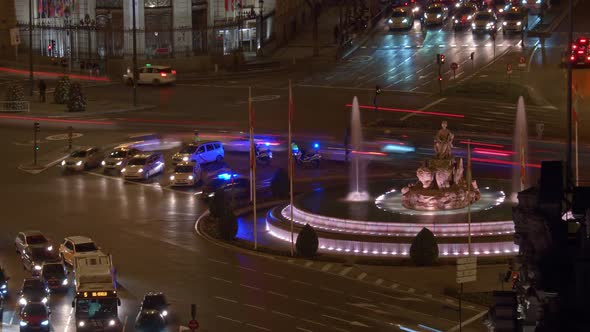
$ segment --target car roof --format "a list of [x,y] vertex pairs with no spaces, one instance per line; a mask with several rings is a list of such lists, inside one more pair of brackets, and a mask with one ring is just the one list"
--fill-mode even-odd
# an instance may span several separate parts
[[89,243],[94,243],[94,242],[91,238],[84,236],[68,236],[70,237],[66,237],[65,240],[68,240],[74,243],[74,244]]
[[152,292],[147,292],[144,296],[144,297],[153,296],[164,296],[164,293],[163,292],[159,292],[151,291]]
[[220,141],[210,140],[202,140],[197,143],[190,143],[186,146],[199,146],[203,144],[214,143],[221,143]]
[[23,286],[28,283],[42,283],[43,285],[43,281],[41,279],[37,278],[25,278],[23,281]]
[[44,235],[41,231],[37,230],[28,230],[20,232],[26,237],[36,235]]
[[193,161],[184,161],[179,163],[175,166],[193,166],[193,167],[198,165],[199,164]]
[[148,158],[155,155],[161,155],[161,153],[159,152],[143,152],[139,154],[138,154],[133,157],[135,159],[143,159]]
[[136,149],[135,147],[131,146],[123,145],[118,146],[114,147],[111,151],[120,150],[128,151],[132,149]]

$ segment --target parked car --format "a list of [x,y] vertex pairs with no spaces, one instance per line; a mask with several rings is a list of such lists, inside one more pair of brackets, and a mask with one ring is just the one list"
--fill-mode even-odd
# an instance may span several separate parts
[[181,162],[194,162],[203,164],[217,161],[220,162],[225,156],[222,142],[216,141],[202,141],[202,142],[190,144],[183,147],[176,153],[172,156],[172,164],[175,165]]
[[49,322],[50,311],[44,303],[28,303],[21,309],[20,316],[20,320],[19,324],[21,332],[36,331],[50,331],[50,320]]
[[44,262],[41,268],[40,278],[46,283],[47,287],[51,290],[67,290],[68,286],[68,273],[66,268],[62,262],[58,260],[58,262]]
[[129,161],[126,167],[120,170],[124,179],[147,180],[151,176],[163,172],[165,167],[163,156],[160,152],[152,152],[150,153],[144,153],[137,155],[130,160]]
[[29,271],[33,276],[37,276],[41,274],[42,267],[45,262],[52,262],[61,261],[56,251],[49,251],[45,248],[33,247],[27,247],[21,257],[24,269]]
[[110,171],[119,171],[126,166],[130,159],[135,156],[141,153],[141,151],[137,149],[132,147],[122,146],[118,146],[113,149],[100,164],[103,166],[105,172]]
[[99,167],[102,161],[104,156],[100,149],[95,147],[88,147],[84,148],[78,149],[71,153],[66,159],[62,161],[61,165],[65,170],[78,171]]
[[[151,65],[147,64],[147,65],[138,69],[138,79],[137,84],[151,84],[157,86],[163,84],[172,84],[176,82],[176,71],[169,66],[155,65]],[[132,70],[128,69],[126,73],[123,76],[124,81],[129,85],[132,85],[134,80]]]
[[174,172],[170,177],[170,184],[173,186],[193,186],[198,183],[202,180],[202,170],[199,163],[189,162],[182,162],[175,166]]
[[73,266],[75,257],[79,257],[87,255],[92,255],[98,253],[100,253],[100,249],[94,242],[91,238],[83,236],[71,236],[65,238],[63,243],[59,246],[59,251],[64,263]]
[[26,248],[32,247],[37,248],[43,248],[48,251],[52,251],[54,248],[52,243],[44,234],[37,230],[29,230],[27,231],[19,232],[15,239],[15,249],[18,254],[23,255]]

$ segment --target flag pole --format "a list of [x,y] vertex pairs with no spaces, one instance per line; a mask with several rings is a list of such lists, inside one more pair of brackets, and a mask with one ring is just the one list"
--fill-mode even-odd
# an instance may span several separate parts
[[248,107],[249,113],[250,153],[250,190],[251,200],[253,204],[253,219],[254,245],[254,249],[257,250],[257,222],[256,199],[256,189],[255,185],[256,181],[256,164],[254,152],[254,111],[252,105],[252,100],[251,87],[249,87]]
[[575,145],[575,184],[577,188],[579,185],[579,152],[578,129],[578,113],[577,115],[578,107],[578,101],[577,86],[573,87],[574,100],[572,110],[574,123]]
[[472,183],[471,164],[471,141],[472,140],[468,139],[468,151],[467,158],[468,156],[467,178],[467,186],[468,212],[468,216],[467,214],[468,220],[468,254],[470,257],[471,253],[471,207],[470,209],[471,203],[471,187]]
[[289,80],[289,108],[288,131],[288,167],[290,187],[290,220],[291,242],[291,256],[294,256],[294,231],[293,208],[293,158],[291,149],[292,139],[292,129],[293,107],[293,102],[292,91],[291,80]]

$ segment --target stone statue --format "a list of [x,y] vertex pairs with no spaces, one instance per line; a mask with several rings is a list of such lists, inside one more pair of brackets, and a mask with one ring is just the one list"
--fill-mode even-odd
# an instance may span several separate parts
[[447,129],[447,121],[442,121],[441,128],[436,135],[434,141],[435,159],[450,159],[452,156],[451,150],[453,146],[454,135],[451,131]]

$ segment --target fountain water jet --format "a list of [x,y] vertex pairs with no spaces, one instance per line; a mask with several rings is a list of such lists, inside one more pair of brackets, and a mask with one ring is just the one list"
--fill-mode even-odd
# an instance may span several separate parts
[[514,153],[513,158],[515,165],[520,165],[517,167],[513,167],[511,201],[517,202],[517,193],[527,188],[528,180],[526,174],[526,167],[523,169],[521,165],[526,165],[528,160],[528,138],[527,121],[524,100],[521,95],[518,100],[517,106],[516,119],[514,131],[513,146]]
[[360,114],[360,110],[357,97],[354,96],[351,112],[351,121],[350,125],[351,131],[351,145],[352,151],[351,155],[350,182],[349,192],[346,199],[349,201],[361,202],[370,200],[370,196],[367,191],[366,184],[366,161],[358,152],[362,150],[362,132]]

